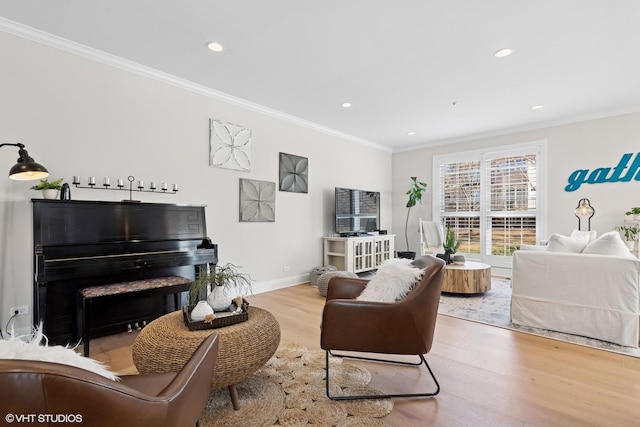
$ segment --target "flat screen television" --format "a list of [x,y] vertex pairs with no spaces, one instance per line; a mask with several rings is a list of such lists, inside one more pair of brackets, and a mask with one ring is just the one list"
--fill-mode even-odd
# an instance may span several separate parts
[[379,229],[380,217],[380,192],[335,187],[335,232],[341,235],[355,235],[364,234]]

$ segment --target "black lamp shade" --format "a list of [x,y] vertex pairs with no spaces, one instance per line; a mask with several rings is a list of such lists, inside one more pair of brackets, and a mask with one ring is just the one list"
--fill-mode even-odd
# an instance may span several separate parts
[[35,162],[33,158],[29,156],[28,152],[24,148],[23,144],[16,144],[19,149],[19,157],[16,164],[10,169],[9,178],[13,180],[30,180],[43,179],[49,176],[49,173],[45,167]]
[[50,175],[46,168],[38,163],[32,161],[27,163],[18,163],[11,168],[9,174],[9,178],[13,180],[31,180],[42,179],[46,178]]

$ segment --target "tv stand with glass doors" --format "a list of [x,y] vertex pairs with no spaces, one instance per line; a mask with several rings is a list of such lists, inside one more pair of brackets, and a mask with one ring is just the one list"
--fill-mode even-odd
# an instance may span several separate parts
[[395,235],[368,235],[364,236],[342,237],[324,237],[324,266],[333,265],[339,270],[355,273],[364,272],[377,269],[379,265],[386,260],[394,256],[394,239]]

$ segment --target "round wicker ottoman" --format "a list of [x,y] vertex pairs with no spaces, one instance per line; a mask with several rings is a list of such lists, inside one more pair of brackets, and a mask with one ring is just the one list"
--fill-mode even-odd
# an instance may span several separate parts
[[178,311],[167,314],[151,322],[139,333],[133,344],[132,353],[135,366],[140,373],[157,372],[174,372],[180,370],[202,341],[212,333],[219,333],[219,345],[215,371],[212,381],[212,389],[229,387],[234,408],[239,409],[234,385],[263,367],[276,351],[280,341],[280,327],[276,319],[270,312],[250,305],[247,321],[228,326],[212,329],[191,331],[185,326],[182,311]]

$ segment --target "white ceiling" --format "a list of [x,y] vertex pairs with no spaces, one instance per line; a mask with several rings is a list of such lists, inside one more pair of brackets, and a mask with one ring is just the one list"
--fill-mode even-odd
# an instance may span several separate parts
[[[345,135],[396,150],[463,140],[470,138],[640,110],[640,1],[636,0],[354,0],[303,1],[299,0],[120,0],[98,1],[76,0],[0,0],[0,29],[26,26],[135,63]],[[216,54],[205,47],[210,40],[224,44],[226,51]],[[492,53],[507,46],[515,50],[511,56],[499,60]],[[340,105],[347,100],[354,105],[347,110]],[[539,104],[545,105],[540,111],[530,108]]]

